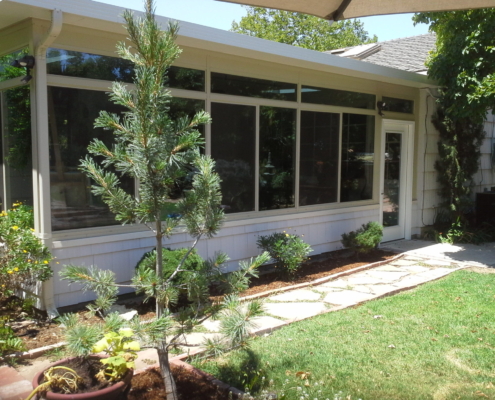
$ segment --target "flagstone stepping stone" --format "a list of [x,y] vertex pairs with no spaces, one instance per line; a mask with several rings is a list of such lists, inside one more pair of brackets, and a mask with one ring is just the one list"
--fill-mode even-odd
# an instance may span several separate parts
[[317,285],[319,286],[315,286],[314,289],[316,291],[325,293],[330,292],[339,292],[346,289],[342,288],[337,288],[324,286],[322,285]]
[[367,272],[368,275],[374,278],[376,278],[382,281],[383,282],[393,282],[398,280],[401,278],[410,274],[411,273],[406,271],[402,272],[378,271],[372,270]]
[[414,265],[410,266],[406,266],[401,268],[412,273],[419,273],[427,271],[428,271],[431,269],[426,267],[417,265]]
[[432,280],[428,277],[417,274],[418,275],[411,275],[401,280],[394,283],[393,284],[395,287],[400,288],[415,286],[424,283],[429,282],[427,281]]
[[357,285],[352,288],[353,292],[354,291],[365,293],[372,294],[374,293],[372,289],[371,288],[376,285],[372,285],[368,286],[362,285]]
[[265,303],[264,308],[265,312],[273,316],[282,318],[289,321],[293,321],[310,317],[317,315],[327,310],[327,308],[325,304],[321,302],[307,302],[305,303],[302,302],[298,303]]
[[373,267],[373,271],[380,271],[397,272],[403,272],[403,269],[393,265],[389,264],[381,266],[374,268]]
[[194,333],[187,334],[179,338],[178,342],[186,343],[193,346],[186,346],[185,349],[191,351],[203,347],[203,342],[204,344],[205,339],[212,339],[219,336],[219,335],[215,333],[211,333],[193,332]]
[[453,270],[454,269],[446,268],[438,268],[434,269],[429,270],[416,275],[417,276],[426,277],[432,280],[446,275],[452,272]]
[[401,259],[399,260],[397,260],[390,263],[389,265],[398,266],[408,266],[412,265],[417,264],[417,261]]
[[337,293],[329,293],[324,297],[324,302],[337,305],[350,305],[359,303],[373,298],[374,296],[373,294],[354,291],[349,290],[345,290]]
[[209,320],[204,321],[201,325],[209,331],[212,332],[218,332],[220,331],[220,327],[221,321],[208,319]]
[[253,321],[256,325],[256,327],[251,331],[253,332],[257,332],[271,329],[279,327],[286,324],[284,321],[270,316],[261,316],[253,319]]
[[391,292],[395,291],[399,288],[398,287],[393,285],[387,284],[383,284],[379,285],[374,285],[370,287],[371,290],[374,295],[378,296]]
[[324,286],[322,287],[339,288],[347,288],[349,285],[348,281],[342,279],[338,279],[333,281],[322,283],[324,284],[319,285],[319,287]]
[[352,276],[347,279],[347,283],[351,286],[356,285],[364,285],[381,283],[382,281],[383,280],[371,276],[366,274],[362,274],[360,275]]
[[438,260],[431,260],[431,259],[425,262],[425,263],[432,266],[437,267],[452,267],[451,264],[451,262]]
[[316,301],[320,299],[321,295],[320,293],[316,293],[310,290],[305,289],[296,290],[290,291],[277,295],[269,297],[269,300],[274,301],[283,301],[287,302],[302,301]]

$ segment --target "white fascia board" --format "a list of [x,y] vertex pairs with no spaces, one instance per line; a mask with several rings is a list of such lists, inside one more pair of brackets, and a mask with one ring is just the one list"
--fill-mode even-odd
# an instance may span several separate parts
[[[178,45],[207,50],[299,67],[390,83],[413,87],[437,86],[435,82],[423,75],[382,66],[288,45],[253,37],[182,21],[178,21],[180,26]],[[32,17],[42,18],[41,14],[45,15],[44,19],[50,20],[52,9],[60,9],[64,14],[64,23],[94,29],[117,33],[123,33],[123,20],[122,15],[124,8],[89,0],[0,0],[0,12],[2,8],[2,3],[23,6],[33,10],[23,18]],[[162,26],[166,26],[171,19],[165,17],[157,16],[157,20]],[[143,14],[139,11],[134,11],[136,15]]]

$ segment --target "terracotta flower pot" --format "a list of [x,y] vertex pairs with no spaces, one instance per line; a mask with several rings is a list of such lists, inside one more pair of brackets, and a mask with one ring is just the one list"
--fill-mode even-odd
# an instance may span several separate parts
[[[110,386],[103,389],[85,393],[69,394],[65,394],[48,391],[44,398],[48,400],[85,400],[90,399],[113,400],[117,400],[122,393],[126,390],[131,381],[133,375],[133,371],[131,368],[125,375],[122,380]],[[36,389],[43,379],[43,375],[44,371],[40,371],[34,377],[32,383],[33,389]],[[49,365],[53,367],[61,365],[71,359],[65,359]],[[99,356],[94,356],[92,357],[103,358]]]

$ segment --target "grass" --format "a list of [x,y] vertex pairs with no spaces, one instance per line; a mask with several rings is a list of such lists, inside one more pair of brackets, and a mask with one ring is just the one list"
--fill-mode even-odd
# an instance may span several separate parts
[[414,399],[423,400],[495,398],[495,371],[494,366],[495,322],[493,315],[495,304],[495,274],[480,274],[460,270],[443,279],[397,295],[366,303],[362,306],[320,316],[285,327],[266,337],[253,339],[249,348],[235,351],[216,359],[197,362],[196,366],[212,374],[221,380],[241,389],[248,388],[251,393],[259,393],[263,389],[277,393],[280,399],[293,400],[308,399],[350,399]]

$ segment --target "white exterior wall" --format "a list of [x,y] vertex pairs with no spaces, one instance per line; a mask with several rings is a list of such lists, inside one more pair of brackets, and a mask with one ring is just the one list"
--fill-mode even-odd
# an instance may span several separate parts
[[[279,217],[257,218],[247,221],[226,222],[218,235],[208,240],[201,240],[196,248],[202,257],[213,257],[216,252],[226,252],[231,259],[226,265],[225,271],[236,270],[239,261],[261,254],[256,244],[258,236],[284,231],[304,236],[304,240],[310,244],[314,250],[313,255],[341,248],[340,240],[342,233],[357,229],[362,224],[371,221],[378,221],[379,211],[377,206],[364,206],[349,210],[334,210],[310,212]],[[55,303],[57,307],[93,300],[95,295],[90,292],[82,292],[80,286],[75,284],[69,286],[67,282],[59,280],[58,273],[66,264],[90,266],[95,265],[103,269],[111,269],[116,275],[116,280],[120,283],[128,283],[132,276],[134,268],[145,252],[154,249],[155,240],[151,232],[138,232],[59,241],[53,241],[53,253],[58,264],[53,263],[54,279]],[[165,247],[177,248],[188,246],[193,242],[186,233],[176,233],[169,239],[164,240]],[[131,290],[122,290],[122,294]]]

